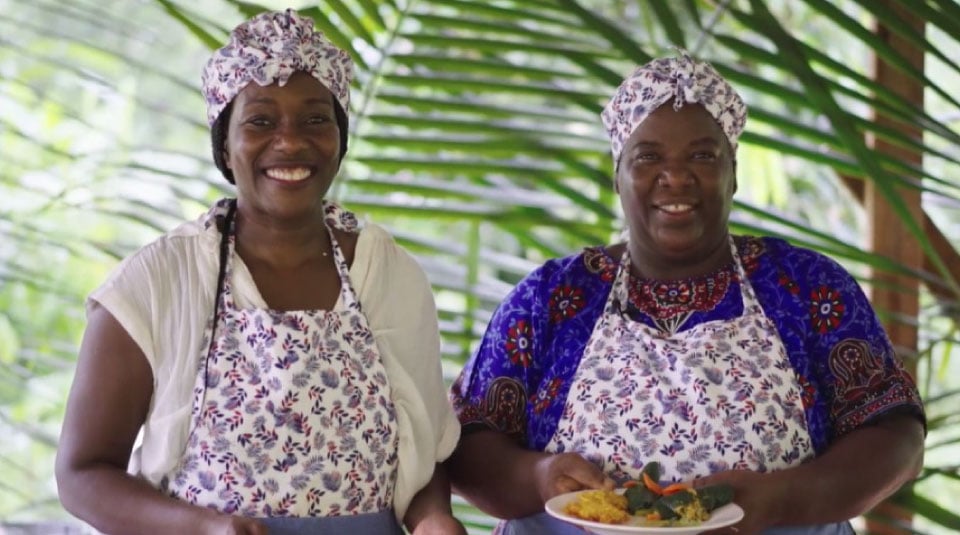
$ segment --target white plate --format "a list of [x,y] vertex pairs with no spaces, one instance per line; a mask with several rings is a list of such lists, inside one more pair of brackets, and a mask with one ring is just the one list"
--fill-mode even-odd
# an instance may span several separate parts
[[642,534],[647,535],[694,535],[702,532],[727,526],[734,524],[742,519],[744,515],[743,509],[734,503],[728,504],[713,511],[709,519],[696,525],[668,527],[645,525],[645,521],[639,517],[635,517],[623,524],[608,524],[585,520],[568,515],[563,512],[567,504],[575,499],[581,493],[587,491],[578,491],[557,496],[547,501],[545,507],[547,513],[561,520],[586,528],[595,533],[602,535]]

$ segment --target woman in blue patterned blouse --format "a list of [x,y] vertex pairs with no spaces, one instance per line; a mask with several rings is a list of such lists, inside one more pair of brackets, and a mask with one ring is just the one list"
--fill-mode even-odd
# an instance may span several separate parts
[[663,480],[730,484],[745,515],[728,533],[853,534],[847,520],[870,509],[915,475],[922,464],[924,413],[914,382],[904,370],[858,282],[833,260],[778,239],[730,235],[728,214],[737,185],[735,151],[747,114],[741,98],[712,67],[682,54],[643,65],[625,80],[601,116],[612,141],[617,189],[627,221],[628,241],[549,261],[525,278],[497,309],[479,348],[453,387],[452,398],[464,430],[458,449],[449,462],[455,490],[492,515],[503,518],[499,533],[561,533],[578,529],[543,514],[545,500],[568,491],[611,486],[638,477],[645,462],[659,461]]

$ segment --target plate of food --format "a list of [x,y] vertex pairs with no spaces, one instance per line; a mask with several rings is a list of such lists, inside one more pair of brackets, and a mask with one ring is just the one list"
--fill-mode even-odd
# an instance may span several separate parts
[[628,482],[624,487],[614,490],[585,490],[559,495],[549,500],[545,505],[547,513],[561,520],[580,526],[600,535],[691,535],[731,525],[740,521],[744,515],[744,510],[733,502],[733,489],[727,485],[714,485],[693,489],[688,485],[680,483],[661,486],[658,482],[659,466],[650,462],[643,470],[640,481]]

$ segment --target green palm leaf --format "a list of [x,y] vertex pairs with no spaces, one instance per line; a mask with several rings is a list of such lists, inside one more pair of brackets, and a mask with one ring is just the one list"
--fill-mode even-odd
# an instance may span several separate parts
[[[896,195],[899,187],[916,188],[946,230],[960,226],[958,103],[944,73],[957,74],[960,5],[954,0],[912,2],[913,13],[929,22],[926,36],[909,28],[883,2],[810,0],[793,2],[636,2],[585,0],[331,0],[302,8],[333,41],[350,52],[356,63],[349,152],[333,196],[385,227],[422,262],[438,294],[447,373],[454,374],[471,350],[497,302],[515,282],[545,258],[570,254],[583,246],[614,240],[621,226],[607,143],[597,115],[616,85],[634,67],[679,45],[714,63],[747,96],[752,116],[741,141],[741,159],[774,153],[787,163],[770,178],[789,190],[782,200],[738,198],[732,227],[738,232],[773,234],[826,252],[861,274],[865,268],[912,276],[930,287],[950,287],[957,301],[960,292],[923,230]],[[231,190],[211,166],[197,71],[206,50],[221,45],[230,28],[267,6],[240,1],[70,2],[7,0],[17,7],[0,14],[0,239],[0,323],[16,335],[0,338],[0,431],[50,452],[56,431],[56,396],[44,397],[42,410],[29,403],[31,392],[62,389],[83,324],[82,300],[118,259]],[[837,204],[836,189],[823,181],[838,174],[874,183],[939,267],[935,273],[917,272],[860,246],[856,210],[844,210],[839,220],[824,217]],[[919,350],[930,369],[927,384],[931,435],[960,424],[946,407],[957,398],[936,393],[955,350],[955,311],[925,294],[920,326],[926,345]],[[49,469],[13,470],[28,461],[0,443],[0,475],[12,475],[17,492],[0,492],[0,518],[24,518],[51,509]],[[941,105],[920,107],[874,82],[847,51],[859,48],[881,57],[924,86]],[[956,515],[923,488],[932,481],[956,481],[956,466],[928,465],[921,481],[899,493],[897,500],[947,529],[955,527]],[[867,29],[873,18],[941,64],[941,73],[918,70]],[[863,136],[871,136],[924,154],[922,165],[873,152]],[[920,127],[925,135],[915,138],[872,121],[872,111]],[[459,501],[456,510],[475,533],[488,533],[492,521]],[[765,176],[741,176],[740,192],[772,189]],[[932,451],[951,448],[955,441],[949,435],[931,442]],[[104,104],[111,100],[129,103],[123,112]],[[831,43],[813,41],[820,32],[830,32]]]

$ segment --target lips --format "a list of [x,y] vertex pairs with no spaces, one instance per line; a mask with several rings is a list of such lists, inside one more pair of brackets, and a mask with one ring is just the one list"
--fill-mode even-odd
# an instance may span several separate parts
[[312,173],[311,168],[304,166],[299,166],[289,167],[286,166],[282,167],[269,167],[264,170],[264,174],[268,177],[275,180],[286,182],[298,182],[307,179]]
[[692,211],[696,209],[697,204],[688,200],[670,200],[672,201],[658,202],[653,204],[654,208],[668,214],[675,215],[684,214]]
[[676,203],[672,204],[669,204],[657,206],[660,210],[671,214],[678,214],[687,212],[692,210],[693,206],[689,204]]

